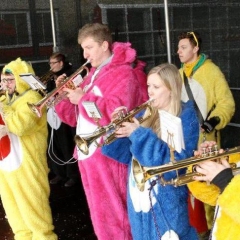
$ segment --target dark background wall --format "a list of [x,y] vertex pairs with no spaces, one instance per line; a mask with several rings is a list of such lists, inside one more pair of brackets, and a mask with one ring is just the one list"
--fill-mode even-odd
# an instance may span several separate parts
[[[66,54],[68,58],[77,69],[83,62],[81,50],[77,43],[78,29],[86,23],[99,21],[108,24],[116,41],[129,41],[137,50],[139,58],[147,62],[147,72],[153,65],[168,61],[168,53],[167,49],[165,11],[164,1],[149,1],[113,0],[109,1],[77,0],[53,0],[56,45],[53,46],[52,24],[49,0],[2,0],[0,7],[0,68],[6,63],[20,56],[24,59],[32,62],[37,75],[41,75],[49,70],[48,61],[49,55],[56,49]],[[236,112],[231,122],[222,132],[222,147],[229,147],[239,145],[240,133],[240,111],[239,106],[240,72],[239,52],[240,42],[240,2],[236,0],[225,1],[221,0],[192,0],[176,1],[168,1],[168,13],[170,40],[170,47],[171,61],[180,67],[180,64],[176,53],[178,44],[177,35],[183,31],[196,31],[201,34],[203,41],[203,51],[222,69],[231,88],[237,105]]]

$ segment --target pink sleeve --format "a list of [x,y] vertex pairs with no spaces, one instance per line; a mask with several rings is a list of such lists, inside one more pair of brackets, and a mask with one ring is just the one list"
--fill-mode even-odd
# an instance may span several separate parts
[[58,104],[55,106],[55,109],[60,119],[65,123],[73,127],[76,127],[77,123],[78,109],[77,111],[78,107],[76,105],[72,104],[69,100],[65,99],[66,100],[63,100]]

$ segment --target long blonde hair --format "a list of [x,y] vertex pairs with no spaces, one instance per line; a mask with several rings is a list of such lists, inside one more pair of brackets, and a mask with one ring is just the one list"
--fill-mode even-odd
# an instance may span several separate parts
[[[173,64],[168,63],[164,63],[154,67],[149,71],[148,76],[149,76],[153,74],[158,74],[161,79],[165,85],[171,92],[171,96],[169,112],[175,116],[178,116],[181,112],[181,97],[182,81],[181,76],[177,67]],[[149,119],[142,123],[142,126],[146,127],[150,127],[158,134],[160,134],[160,124],[158,110],[155,107],[152,115]]]

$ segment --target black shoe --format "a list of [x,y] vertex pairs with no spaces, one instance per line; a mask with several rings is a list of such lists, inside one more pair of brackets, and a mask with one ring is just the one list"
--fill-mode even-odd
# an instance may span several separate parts
[[61,182],[63,178],[59,176],[56,176],[56,177],[51,180],[50,179],[50,184],[57,184]]
[[71,178],[72,179],[70,179],[63,185],[66,187],[70,187],[75,185],[76,183],[76,181],[75,180]]

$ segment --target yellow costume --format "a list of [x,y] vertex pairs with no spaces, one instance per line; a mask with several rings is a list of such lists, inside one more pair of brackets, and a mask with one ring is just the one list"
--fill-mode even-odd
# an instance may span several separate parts
[[[210,58],[208,60],[205,54],[200,54],[196,62],[189,64],[183,64],[180,70],[181,75],[184,80],[183,71],[186,74],[192,93],[200,111],[204,121],[208,121],[213,118],[218,117],[220,122],[215,126],[213,131],[209,133],[201,131],[200,132],[199,140],[198,144],[201,144],[204,140],[211,141],[216,141],[220,148],[220,130],[224,128],[230,121],[235,111],[235,103],[230,89],[224,75],[218,66],[213,63]],[[204,204],[206,215],[207,224],[209,229],[212,227],[212,223],[214,211],[214,208],[210,207],[206,204]],[[186,89],[185,84],[183,84],[182,95],[182,99],[185,103],[189,98]],[[199,222],[201,223],[204,221],[199,219]]]
[[[239,192],[240,184],[240,175],[236,175],[226,187],[221,195],[219,188],[214,185],[208,185],[203,182],[193,182],[188,184],[188,186],[193,195],[200,200],[208,204],[213,206],[218,205],[218,207],[216,207],[217,215],[216,219],[214,223],[212,234],[212,240],[239,240],[240,238],[239,232],[240,226],[240,214],[239,216],[240,208],[240,196]],[[230,162],[240,162],[240,154],[236,154],[232,156],[234,157],[230,157]]]
[[10,225],[13,231],[16,240],[56,240],[57,237],[53,230],[51,211],[49,203],[49,195],[50,191],[48,181],[48,169],[46,157],[47,141],[47,129],[46,112],[44,112],[43,117],[39,118],[29,109],[27,102],[38,102],[42,97],[35,91],[30,88],[18,75],[22,73],[35,73],[30,65],[18,58],[17,60],[11,62],[4,67],[2,73],[10,73],[14,75],[16,84],[15,92],[11,97],[7,94],[0,106],[0,111],[1,115],[0,122],[0,132],[1,136],[0,143],[0,193],[3,205]]

